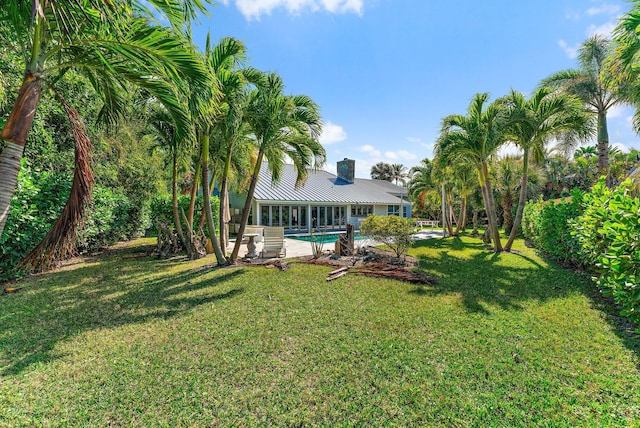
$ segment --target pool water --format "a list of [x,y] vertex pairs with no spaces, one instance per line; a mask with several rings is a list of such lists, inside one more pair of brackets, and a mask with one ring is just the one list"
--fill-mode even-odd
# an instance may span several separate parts
[[[336,242],[340,236],[345,235],[345,233],[323,233],[315,233],[312,235],[305,235],[287,236],[288,238],[310,242],[316,242],[324,244]],[[359,235],[359,232],[354,232],[354,240],[361,240],[368,239],[368,237]]]

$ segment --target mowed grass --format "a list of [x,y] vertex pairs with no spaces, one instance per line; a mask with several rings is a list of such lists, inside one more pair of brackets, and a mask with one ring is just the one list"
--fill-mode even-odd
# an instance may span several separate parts
[[150,241],[138,241],[103,256],[23,281],[21,293],[0,296],[0,426],[387,426],[640,426],[640,339],[601,298],[588,277],[548,264],[520,244],[518,254],[495,255],[485,250],[478,239],[424,240],[410,252],[421,260],[421,269],[441,279],[432,287],[351,275],[326,283],[329,268],[295,263],[285,272],[264,267],[209,268],[212,258],[192,262],[154,259],[143,253]]

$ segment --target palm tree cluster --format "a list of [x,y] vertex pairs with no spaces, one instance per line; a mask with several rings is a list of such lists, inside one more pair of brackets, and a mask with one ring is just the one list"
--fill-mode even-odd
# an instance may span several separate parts
[[[465,227],[469,202],[475,194],[476,206],[471,202],[475,231],[477,211],[484,210],[487,220],[487,242],[491,241],[495,251],[510,251],[522,220],[524,206],[527,200],[538,195],[550,198],[567,195],[572,188],[586,189],[602,175],[611,186],[617,184],[637,165],[640,158],[636,150],[624,153],[609,144],[606,113],[614,106],[622,103],[640,106],[639,83],[640,39],[636,30],[640,24],[640,1],[634,0],[634,9],[622,18],[616,30],[614,42],[598,35],[588,38],[579,49],[578,69],[560,71],[543,80],[530,97],[513,90],[508,95],[490,102],[488,93],[475,94],[466,113],[444,117],[432,160],[425,159],[420,166],[411,169],[409,190],[418,212],[436,217],[442,202],[442,187],[448,214],[444,220],[450,234],[455,235]],[[519,149],[520,155],[500,156],[501,149],[509,144]],[[508,236],[506,244],[502,245],[499,229],[500,222]],[[635,124],[636,133],[640,128],[640,108],[636,108]],[[598,145],[575,148],[595,137]],[[475,178],[469,182],[469,169],[475,171]],[[573,159],[566,154],[574,151]]]
[[383,162],[378,162],[376,165],[372,166],[370,174],[372,179],[389,181],[397,185],[406,185],[408,176],[408,170],[403,164],[390,164]]
[[[50,90],[58,97],[70,119],[76,144],[76,170],[71,194],[63,215],[46,241],[30,259],[30,266],[41,270],[73,253],[75,233],[90,195],[93,176],[88,154],[90,145],[88,132],[71,100],[67,100],[57,84],[70,71],[86,78],[102,101],[101,119],[113,126],[121,119],[133,91],[145,109],[150,133],[156,138],[157,148],[169,161],[171,171],[174,229],[183,246],[191,257],[199,256],[193,237],[199,226],[205,225],[219,264],[235,262],[240,244],[239,239],[229,259],[223,250],[228,243],[229,189],[248,189],[247,204],[242,214],[241,234],[249,214],[250,203],[262,163],[266,159],[274,180],[278,180],[285,159],[292,160],[298,172],[298,185],[304,182],[308,169],[322,167],[326,154],[319,142],[322,124],[319,108],[308,96],[287,94],[279,76],[245,66],[245,46],[237,40],[226,36],[214,47],[207,38],[205,52],[199,52],[190,37],[190,24],[205,11],[205,0],[34,0],[12,2],[0,8],[0,21],[6,24],[0,32],[0,40],[17,55],[25,58],[23,79],[11,112],[2,130],[0,167],[0,235],[5,225],[25,146],[43,90]],[[178,186],[188,176],[191,206],[187,212],[178,209]],[[214,224],[210,199],[214,183],[220,191],[220,224]],[[203,196],[205,208],[198,222],[195,216],[195,198],[200,190]],[[158,23],[157,15],[164,16],[169,24]]]

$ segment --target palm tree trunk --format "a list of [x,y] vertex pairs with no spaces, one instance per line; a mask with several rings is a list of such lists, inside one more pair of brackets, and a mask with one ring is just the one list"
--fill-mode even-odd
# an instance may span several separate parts
[[230,263],[234,263],[237,261],[238,255],[242,240],[246,227],[254,193],[257,183],[259,173],[264,154],[263,150],[260,150],[257,157],[250,183],[240,222],[240,228],[238,232],[233,250],[230,259]]
[[528,181],[528,173],[529,155],[528,150],[524,150],[523,157],[523,173],[521,183],[521,188],[516,215],[510,234],[509,238],[504,248],[505,251],[510,252],[514,241],[520,227],[523,215],[524,207],[526,200]]
[[474,209],[473,210],[472,222],[473,224],[472,236],[477,236],[478,234],[477,226],[478,224],[478,210]]
[[9,213],[10,203],[15,190],[21,160],[28,133],[30,131],[42,91],[42,79],[36,78],[31,74],[27,73],[20,89],[12,110],[0,136],[5,143],[0,156],[0,198],[0,236],[1,236]]
[[193,222],[195,211],[195,205],[197,197],[197,191],[199,187],[199,181],[201,173],[201,158],[199,158],[196,164],[196,168],[193,180],[192,186],[190,194],[190,202],[189,209],[187,217],[187,226],[193,233]]
[[225,265],[227,262],[225,257],[222,251],[216,234],[211,207],[210,193],[208,175],[209,151],[209,135],[206,133],[202,135],[202,153],[201,157],[202,161],[202,176],[203,198],[204,210],[206,214],[206,220],[211,241],[218,265]]
[[481,167],[478,168],[478,173],[480,184],[482,196],[483,203],[486,215],[487,215],[487,227],[489,230],[488,236],[490,241],[492,236],[491,223],[489,219],[489,211],[490,213],[488,202],[487,189],[486,189]]
[[219,218],[222,246],[224,248],[228,247],[228,221],[231,220],[227,218],[228,212],[228,177],[230,169],[232,152],[233,145],[229,144],[226,155],[224,168],[221,180],[220,197],[220,220]]
[[[211,196],[211,191],[212,193],[214,189],[215,177],[217,176],[217,172],[214,168],[211,173],[211,179],[209,180],[209,184],[210,198]],[[202,229],[203,228],[206,221],[206,211],[203,210],[198,225],[198,229]]]
[[94,179],[90,166],[91,162],[90,151],[91,145],[86,128],[77,111],[67,103],[61,95],[56,92],[58,98],[62,104],[71,124],[75,146],[75,164],[73,181],[69,197],[60,216],[52,228],[38,245],[20,262],[19,266],[27,269],[40,271],[51,269],[59,262],[71,256],[76,250],[77,227],[84,217],[86,204],[91,198],[91,191]]
[[462,202],[461,211],[459,216],[460,220],[461,221],[457,223],[457,227],[455,233],[457,235],[461,234],[459,233],[465,230],[466,218],[467,201],[466,197],[462,197]]
[[502,252],[503,248],[500,239],[500,235],[499,230],[497,224],[497,218],[495,206],[490,181],[488,167],[484,161],[482,164],[482,173],[485,184],[485,186],[487,197],[487,205],[489,210],[488,215],[489,221],[492,237],[494,241],[494,252]]
[[606,111],[598,113],[598,141],[597,146],[598,158],[598,162],[597,166],[598,170],[598,175],[606,177],[606,182],[608,187],[611,187],[611,180],[609,174],[609,139],[607,125]]
[[177,159],[177,153],[174,149],[173,155],[172,176],[172,204],[174,220],[174,225],[176,229],[176,232],[180,240],[187,251],[187,252],[191,259],[190,247],[186,241],[182,228],[179,213],[177,191],[178,164]]

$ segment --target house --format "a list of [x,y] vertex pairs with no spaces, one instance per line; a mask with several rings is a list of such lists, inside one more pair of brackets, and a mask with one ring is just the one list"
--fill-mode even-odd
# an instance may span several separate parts
[[[295,185],[297,173],[293,165],[285,165],[280,182],[273,186],[268,166],[262,165],[251,208],[248,225],[283,226],[286,233],[308,233],[312,231],[338,231],[345,230],[348,223],[358,227],[361,221],[370,214],[383,215],[401,215],[409,218],[411,214],[411,205],[407,197],[407,189],[387,181],[355,178],[355,161],[347,158],[337,163],[337,176],[326,171],[309,171],[308,179],[302,187],[296,189]],[[237,232],[242,208],[247,195],[231,195],[230,200],[231,213],[230,232]]]

